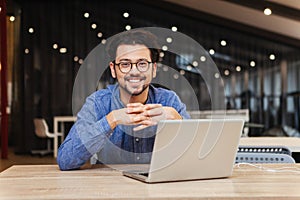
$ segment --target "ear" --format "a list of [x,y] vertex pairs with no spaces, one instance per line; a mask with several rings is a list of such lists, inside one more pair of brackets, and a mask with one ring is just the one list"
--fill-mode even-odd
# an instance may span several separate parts
[[112,77],[115,78],[116,78],[116,74],[114,64],[115,63],[111,62],[109,64]]
[[152,70],[152,78],[155,78],[156,76],[157,67],[157,63],[155,63],[157,62],[153,63]]

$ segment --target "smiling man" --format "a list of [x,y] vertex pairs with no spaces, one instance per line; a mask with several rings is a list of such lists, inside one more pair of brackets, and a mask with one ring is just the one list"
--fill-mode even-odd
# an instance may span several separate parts
[[174,92],[166,89],[154,87],[151,83],[156,74],[159,51],[155,36],[149,32],[141,30],[134,30],[121,33],[114,37],[108,44],[108,51],[113,61],[109,64],[112,77],[117,79],[117,83],[106,88],[98,91],[89,96],[77,116],[77,120],[71,129],[67,137],[59,149],[57,161],[61,170],[66,170],[78,168],[87,162],[92,156],[96,157],[99,162],[107,164],[116,163],[149,163],[154,142],[157,121],[164,120],[189,118],[185,106]]

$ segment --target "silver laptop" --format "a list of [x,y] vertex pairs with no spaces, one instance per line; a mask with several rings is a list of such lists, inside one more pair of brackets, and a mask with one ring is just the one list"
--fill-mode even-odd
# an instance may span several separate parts
[[221,178],[231,176],[239,142],[244,122],[242,119],[191,119],[187,120],[168,120],[160,121],[157,128],[156,136],[150,165],[146,166],[147,171],[143,165],[143,171],[136,170],[128,171],[123,171],[123,175],[148,183],[177,181],[202,179]]

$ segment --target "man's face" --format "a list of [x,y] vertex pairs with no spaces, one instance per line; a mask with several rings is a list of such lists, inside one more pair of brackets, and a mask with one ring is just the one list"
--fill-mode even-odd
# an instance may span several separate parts
[[[117,79],[121,89],[128,93],[128,94],[136,96],[141,94],[148,88],[151,81],[156,75],[156,63],[150,63],[148,70],[144,72],[140,72],[137,68],[137,64],[132,64],[131,69],[128,73],[121,73],[119,66],[112,63],[110,63],[110,67],[111,71],[113,77]],[[137,44],[137,45],[119,45],[116,51],[116,56],[115,63],[117,64],[121,62],[125,62],[136,63],[140,61],[146,61],[151,62],[150,50],[146,46]]]

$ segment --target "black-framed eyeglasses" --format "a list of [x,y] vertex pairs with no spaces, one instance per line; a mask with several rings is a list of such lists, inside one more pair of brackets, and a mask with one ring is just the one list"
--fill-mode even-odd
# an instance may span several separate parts
[[150,62],[146,60],[141,60],[135,63],[132,63],[128,61],[122,61],[118,63],[113,62],[115,63],[114,64],[118,66],[120,71],[123,73],[127,73],[131,71],[133,65],[135,64],[137,69],[139,70],[137,71],[144,72],[148,71],[149,67],[152,62]]

